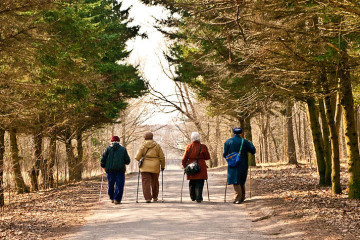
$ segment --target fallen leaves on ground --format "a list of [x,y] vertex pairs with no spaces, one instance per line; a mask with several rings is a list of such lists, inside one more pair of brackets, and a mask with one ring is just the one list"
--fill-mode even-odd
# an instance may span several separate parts
[[78,226],[84,223],[84,217],[87,211],[97,204],[97,199],[99,191],[99,179],[92,179],[75,183],[50,190],[18,195],[13,198],[11,203],[0,210],[0,239],[43,239],[49,237],[58,236],[64,234],[72,227]]
[[360,239],[360,200],[354,200],[348,199],[348,191],[347,187],[348,177],[345,166],[342,166],[341,179],[341,184],[343,189],[343,193],[338,195],[333,194],[330,187],[319,187],[319,178],[316,169],[306,165],[299,165],[299,167],[288,165],[278,165],[276,166],[266,166],[253,168],[252,173],[256,185],[255,190],[257,196],[261,196],[268,199],[274,199],[273,204],[278,204],[278,208],[279,214],[284,218],[296,218],[308,224],[306,231],[310,232],[315,229],[319,232],[331,231],[342,239]]

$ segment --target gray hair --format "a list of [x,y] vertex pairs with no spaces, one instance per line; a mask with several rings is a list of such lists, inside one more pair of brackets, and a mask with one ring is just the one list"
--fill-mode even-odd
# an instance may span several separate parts
[[199,141],[200,141],[200,134],[197,132],[192,132],[191,135],[191,140],[192,142]]

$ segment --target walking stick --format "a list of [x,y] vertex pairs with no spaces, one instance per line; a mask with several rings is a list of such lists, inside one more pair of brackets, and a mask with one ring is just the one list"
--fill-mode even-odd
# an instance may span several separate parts
[[182,196],[183,188],[185,173],[185,171],[184,171],[182,184],[181,191],[181,196],[180,203],[182,203]]
[[249,196],[251,200],[251,164],[249,167],[250,174],[248,175],[250,175],[249,188]]
[[163,181],[164,183],[163,178],[163,170],[162,172],[162,202],[164,202],[163,193]]
[[210,203],[209,191],[208,184],[208,180],[206,179],[207,188],[208,200]]
[[100,191],[98,204],[101,204],[101,197],[103,182],[104,177],[104,173],[103,171],[102,178]]
[[227,187],[228,183],[227,185],[227,180],[226,178],[225,189],[224,202],[225,203],[226,203],[226,199]]
[[139,168],[138,175],[138,179],[137,190],[136,203],[138,203],[138,199],[139,185],[140,171],[140,166]]

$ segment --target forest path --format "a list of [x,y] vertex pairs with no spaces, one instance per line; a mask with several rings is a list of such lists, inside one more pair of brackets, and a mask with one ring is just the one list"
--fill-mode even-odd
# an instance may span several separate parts
[[161,203],[161,174],[160,179],[160,186],[159,203],[145,203],[142,195],[141,182],[139,192],[139,203],[135,203],[136,198],[137,174],[131,174],[126,181],[125,197],[122,204],[116,205],[109,202],[106,192],[107,188],[105,183],[101,205],[92,210],[91,214],[86,218],[87,224],[79,229],[79,231],[64,238],[73,240],[82,239],[197,239],[301,239],[301,233],[286,233],[282,231],[287,223],[272,222],[267,219],[263,222],[250,213],[256,209],[256,199],[247,200],[242,204],[232,204],[232,198],[233,190],[232,185],[228,187],[227,203],[224,203],[224,191],[225,171],[209,171],[209,180],[210,202],[207,201],[206,182],[203,194],[204,200],[201,204],[191,201],[188,192],[188,182],[185,178],[183,193],[183,203],[180,203],[180,193],[183,174],[183,170],[165,170],[164,175],[164,198],[165,202]]

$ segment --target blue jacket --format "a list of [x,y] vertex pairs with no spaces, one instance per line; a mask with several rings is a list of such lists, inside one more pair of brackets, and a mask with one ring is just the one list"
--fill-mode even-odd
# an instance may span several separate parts
[[244,141],[242,149],[240,156],[240,160],[239,164],[235,167],[232,167],[228,166],[228,170],[227,181],[228,184],[237,184],[244,185],[246,181],[248,168],[248,153],[255,154],[256,150],[253,144],[249,141],[240,137],[239,135],[235,135],[235,136],[227,140],[224,145],[224,151],[223,156],[224,158],[231,153],[235,152],[239,152],[242,142],[243,141]]

